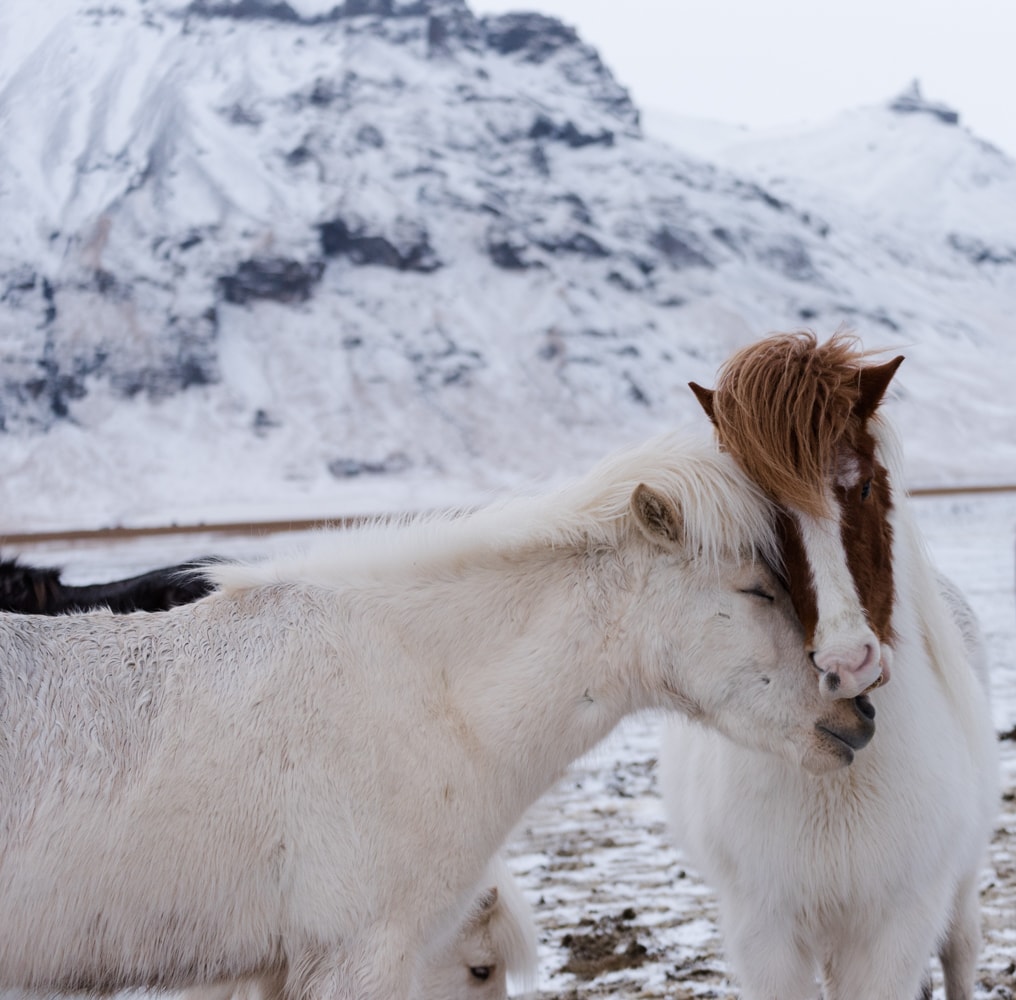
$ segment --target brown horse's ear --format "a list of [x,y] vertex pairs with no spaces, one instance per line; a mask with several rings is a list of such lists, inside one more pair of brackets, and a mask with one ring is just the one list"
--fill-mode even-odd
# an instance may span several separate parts
[[709,418],[715,424],[714,407],[714,402],[715,390],[705,388],[694,382],[688,382],[689,386]]
[[683,520],[678,509],[666,496],[641,482],[632,493],[631,504],[637,523],[648,538],[656,544],[669,548],[681,547],[684,539]]
[[854,414],[862,420],[866,420],[872,415],[879,405],[895,373],[904,359],[904,355],[880,365],[867,366],[861,369],[859,380],[859,396],[854,408]]

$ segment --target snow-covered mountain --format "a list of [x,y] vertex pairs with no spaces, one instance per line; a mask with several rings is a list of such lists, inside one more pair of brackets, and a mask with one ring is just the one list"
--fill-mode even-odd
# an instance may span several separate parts
[[709,381],[731,349],[772,329],[853,327],[868,344],[907,353],[896,409],[908,441],[914,482],[992,482],[1015,476],[1016,163],[967,132],[950,111],[910,90],[886,107],[862,109],[819,128],[780,135],[704,134],[691,123],[662,123],[645,134],[638,111],[598,57],[568,26],[534,13],[477,18],[462,0],[123,0],[106,7],[77,0],[6,0],[0,11],[0,396],[3,530],[349,512],[472,500],[483,491],[584,464],[610,446],[698,414],[686,381]]

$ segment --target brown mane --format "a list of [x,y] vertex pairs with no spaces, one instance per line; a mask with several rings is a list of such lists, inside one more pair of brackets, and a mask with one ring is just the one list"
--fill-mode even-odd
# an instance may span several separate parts
[[851,419],[862,393],[861,376],[866,358],[878,352],[862,350],[855,335],[839,331],[821,345],[811,331],[772,335],[734,353],[723,366],[711,402],[711,415],[723,445],[758,484],[782,504],[820,517],[828,514],[823,486],[835,464],[838,445],[852,439]]

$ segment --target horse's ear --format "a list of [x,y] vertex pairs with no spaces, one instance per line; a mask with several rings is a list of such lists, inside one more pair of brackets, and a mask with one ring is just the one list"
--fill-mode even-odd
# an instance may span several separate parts
[[904,359],[904,355],[880,365],[867,366],[861,369],[859,380],[859,396],[854,408],[854,414],[862,420],[867,420],[875,411],[881,402],[886,391],[895,373]]
[[467,918],[462,927],[462,934],[471,933],[487,925],[494,916],[499,904],[499,894],[497,886],[492,886],[482,892],[469,909]]
[[705,388],[694,382],[689,382],[688,385],[711,421],[715,423],[714,408],[714,402],[715,390]]
[[683,520],[678,508],[666,496],[641,482],[632,493],[631,504],[635,518],[641,529],[651,541],[668,548],[681,547],[684,539]]

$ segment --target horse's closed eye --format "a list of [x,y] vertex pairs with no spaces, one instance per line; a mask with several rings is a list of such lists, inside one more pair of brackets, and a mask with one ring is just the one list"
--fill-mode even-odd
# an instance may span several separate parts
[[775,599],[774,595],[770,593],[760,586],[754,587],[742,590],[740,592],[747,595],[758,597],[770,602],[774,601]]
[[476,979],[481,981],[485,981],[490,977],[491,971],[491,966],[471,966],[469,969],[471,975]]

